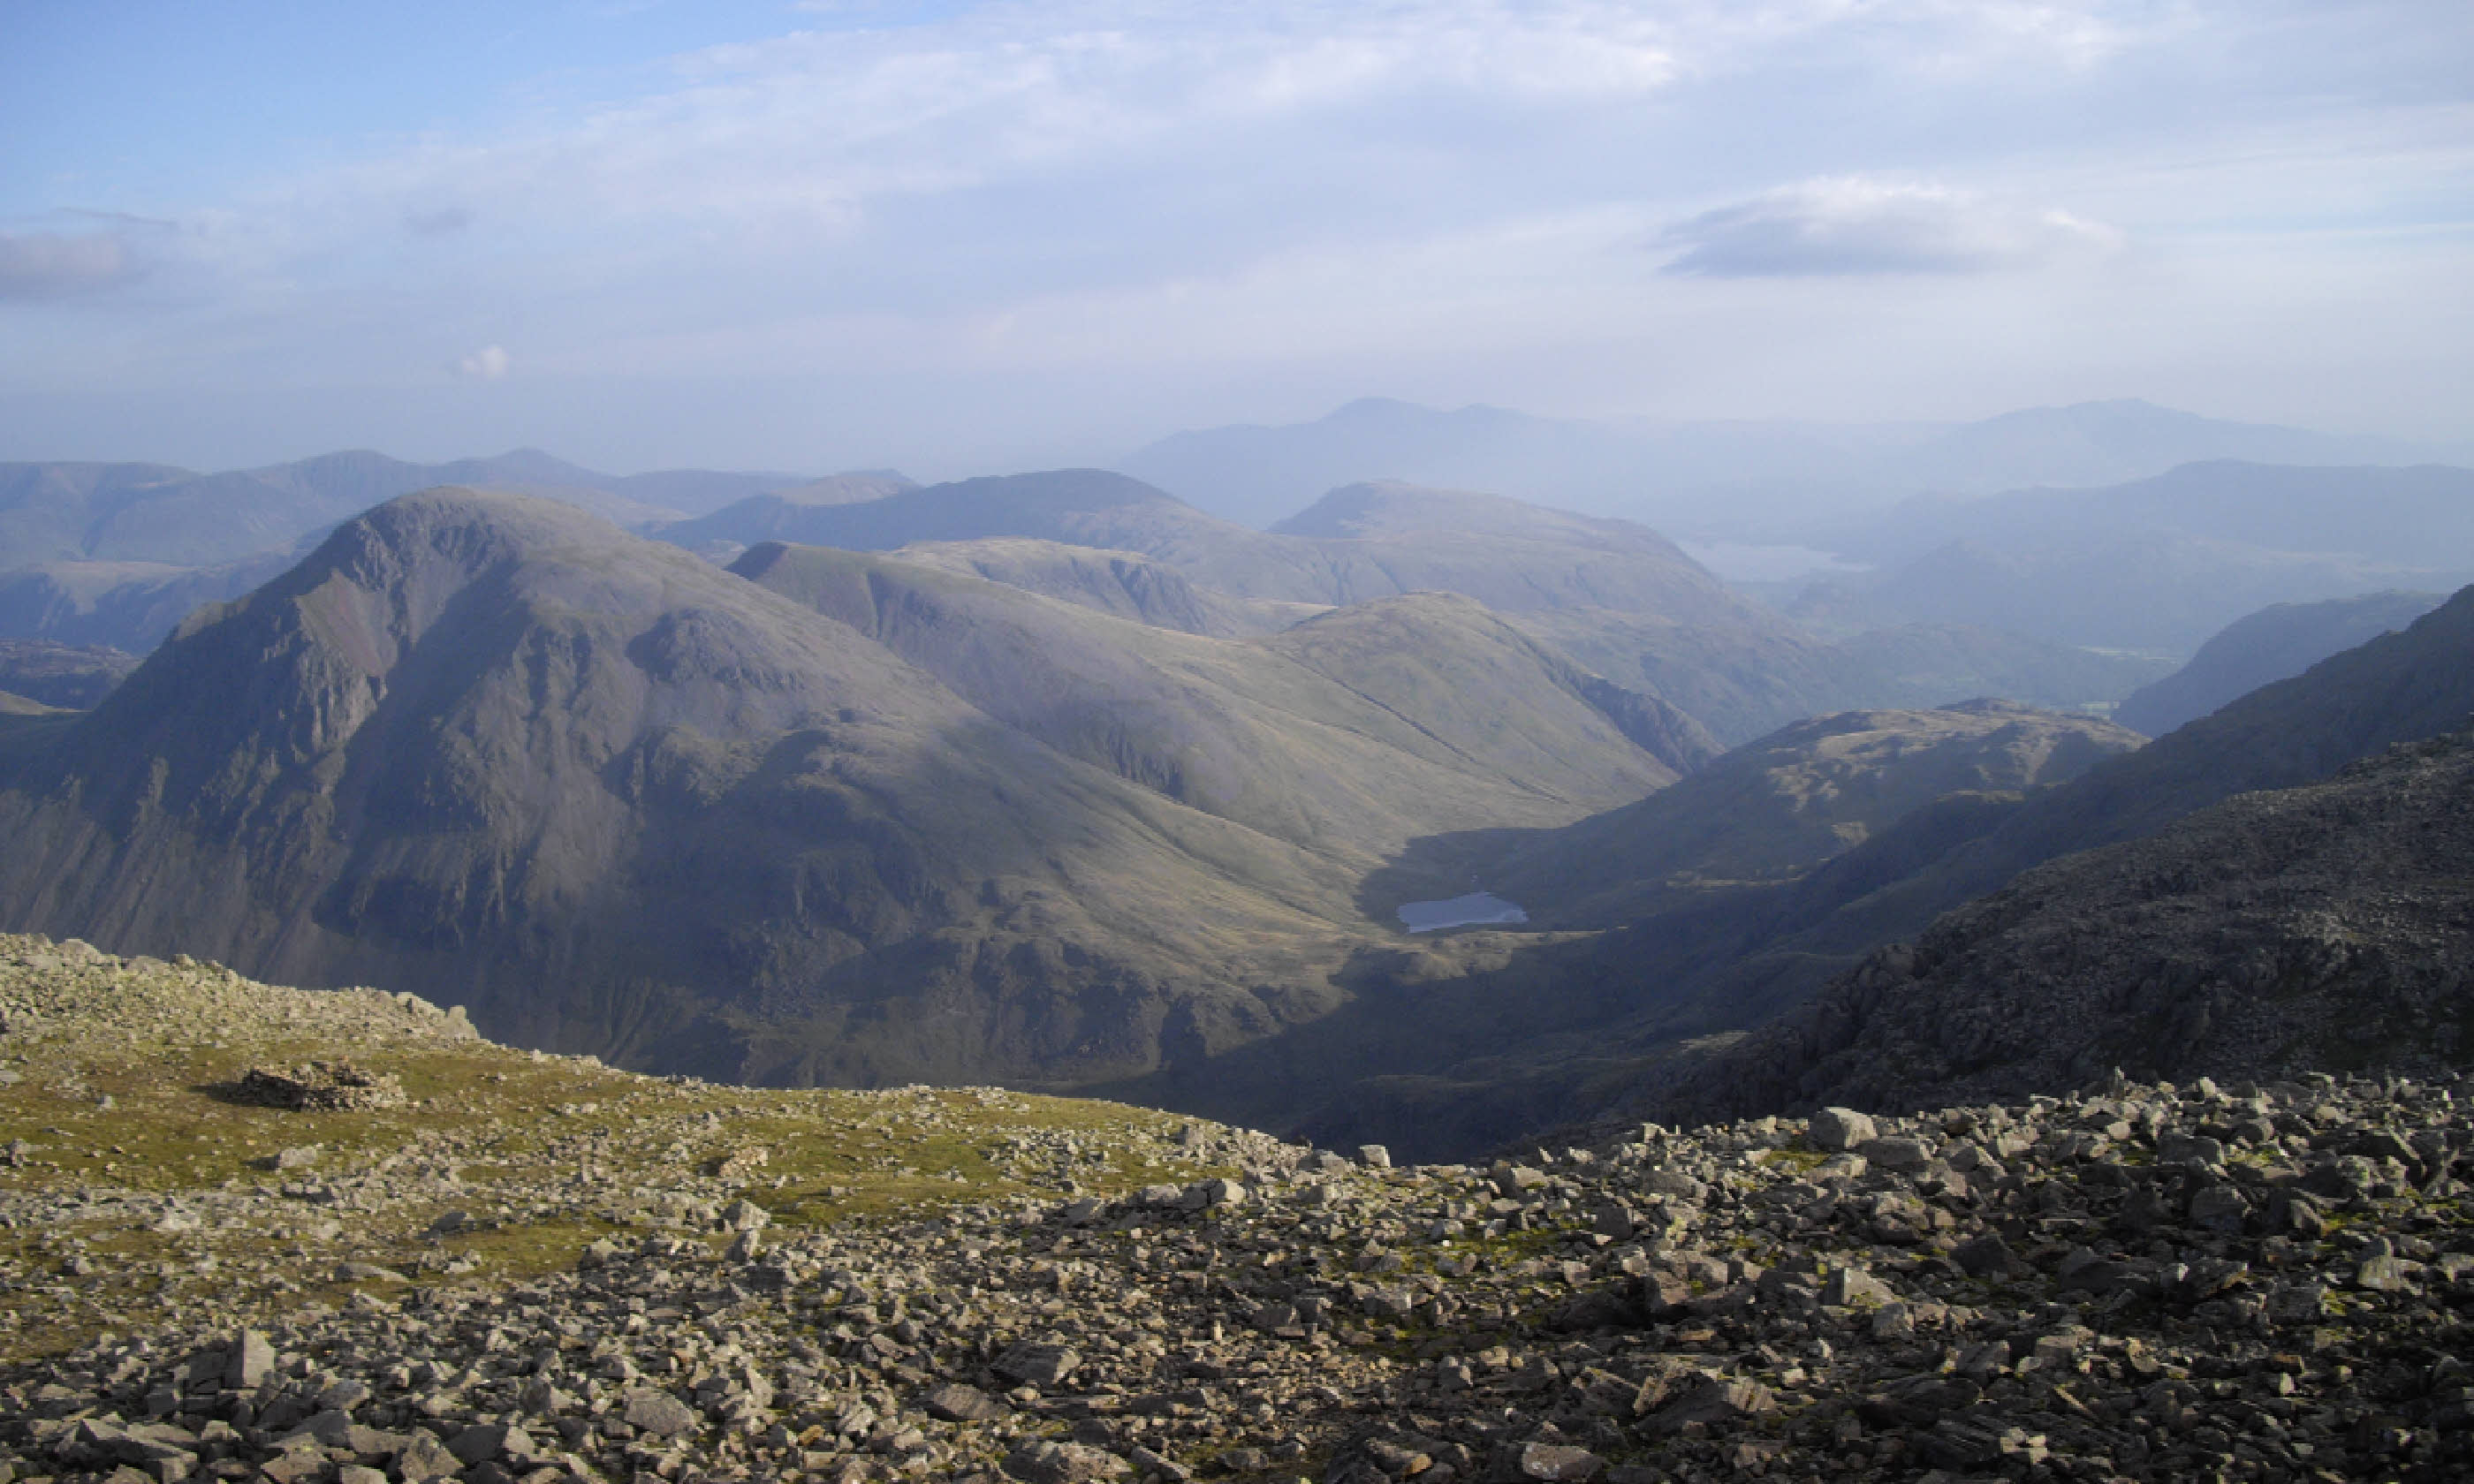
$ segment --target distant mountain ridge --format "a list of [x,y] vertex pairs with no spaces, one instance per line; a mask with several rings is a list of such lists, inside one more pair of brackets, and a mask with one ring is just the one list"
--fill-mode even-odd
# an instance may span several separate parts
[[805,507],[770,495],[658,532],[660,539],[711,554],[769,540],[899,553],[1187,632],[1268,633],[1322,608],[1419,591],[1451,591],[1474,598],[1610,682],[1659,700],[1688,716],[1723,748],[1815,712],[1888,704],[1925,706],[1993,693],[2060,705],[2114,698],[2163,672],[2161,663],[2097,656],[1953,628],[1912,628],[1861,644],[1827,646],[1721,583],[1663,536],[1636,522],[1548,509],[1497,495],[1377,481],[1336,489],[1270,533],[1221,521],[1144,483],[1103,470],[1060,470],[905,490],[872,501]]
[[530,448],[435,465],[407,463],[367,450],[338,452],[255,469],[204,473],[157,465],[79,463],[0,465],[0,571],[52,562],[114,561],[208,566],[283,547],[398,495],[436,486],[463,485],[541,494],[592,510],[624,525],[676,519],[768,490],[805,483],[805,476],[681,470],[624,476],[601,475]]
[[[2194,461],[2230,458],[2275,464],[2409,464],[2474,451],[2437,450],[2398,442],[2204,418],[2130,398],[2018,411],[1973,423],[1849,425],[1764,422],[1676,422],[1557,419],[1479,405],[1445,411],[1368,397],[1313,421],[1278,426],[1242,425],[1177,433],[1128,454],[1116,466],[1225,518],[1269,526],[1337,486],[1385,479],[1492,491],[1542,503],[1651,521],[1690,533],[1796,539],[1779,520],[1807,521],[1824,510],[1928,491],[1978,494],[2036,485],[2098,486],[2147,477]],[[1734,498],[1712,506],[1707,495],[1723,490]]]

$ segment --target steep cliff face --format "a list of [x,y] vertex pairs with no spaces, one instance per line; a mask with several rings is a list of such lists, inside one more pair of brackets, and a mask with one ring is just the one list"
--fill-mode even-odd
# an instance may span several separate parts
[[[90,716],[13,749],[0,824],[14,844],[0,866],[0,911],[13,925],[84,937],[122,950],[189,951],[310,984],[368,982],[465,1001],[495,1033],[680,1070],[853,1081],[906,1077],[1061,1079],[1154,1065],[1166,1045],[1220,1045],[1312,1012],[1323,946],[1354,917],[1332,863],[1164,799],[1009,730],[859,633],[693,559],[540,500],[438,491],[398,500],[345,527],[303,564],[242,601],[199,614]],[[1271,1007],[1245,988],[1265,954],[1289,964],[1290,1002]]]

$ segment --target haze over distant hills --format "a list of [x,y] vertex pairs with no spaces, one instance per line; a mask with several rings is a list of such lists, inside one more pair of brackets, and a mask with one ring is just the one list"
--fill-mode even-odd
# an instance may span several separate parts
[[410,464],[366,450],[336,453],[261,468],[207,474],[155,465],[72,464],[0,464],[0,570],[47,562],[113,561],[208,565],[280,548],[400,493],[444,485],[467,485],[542,494],[588,509],[626,525],[679,518],[766,490],[803,483],[802,476],[679,470],[619,477],[599,474],[525,448],[500,456],[434,465]]
[[2242,459],[2273,464],[2406,464],[2465,454],[2396,442],[2210,419],[2128,399],[2024,410],[1971,423],[1858,425],[1761,422],[1589,421],[1549,419],[1481,405],[1447,411],[1368,397],[1312,422],[1278,426],[1240,425],[1175,434],[1128,454],[1116,466],[1230,520],[1268,526],[1336,486],[1381,478],[1489,490],[1558,506],[1651,521],[1676,534],[1795,540],[1817,517],[1921,492],[1983,493],[2035,485],[2095,486],[2139,479],[2197,460]]
[[2125,727],[2158,737],[2271,682],[2298,675],[2320,660],[2404,627],[2445,601],[2444,593],[2389,591],[2319,602],[2277,604],[2238,620],[2204,643],[2185,667],[2136,691],[2116,709],[2115,719]]
[[1876,572],[1818,578],[1786,608],[1824,632],[1858,632],[1900,622],[1964,622],[2060,642],[2185,655],[2234,619],[2271,604],[2348,597],[2389,588],[2452,589],[2474,578],[2474,470],[2439,466],[2402,467],[2285,467],[2228,461],[2186,466],[2157,477],[2101,490],[2024,490],[1980,499],[1916,499],[1820,537],[1835,549],[1884,562]]
[[1907,626],[1843,644],[1824,644],[1764,606],[1733,592],[1665,538],[1635,522],[1551,510],[1502,496],[1379,481],[1341,487],[1267,533],[1218,519],[1137,480],[1101,470],[1063,470],[905,490],[872,501],[802,507],[764,496],[659,532],[661,539],[710,553],[766,539],[905,554],[1111,611],[1195,632],[1247,633],[1294,622],[1320,608],[1428,589],[1468,595],[1614,683],[1662,699],[1729,746],[1815,712],[1863,706],[1926,705],[1994,693],[2057,706],[2112,699],[2163,673],[2165,667],[1952,626]]

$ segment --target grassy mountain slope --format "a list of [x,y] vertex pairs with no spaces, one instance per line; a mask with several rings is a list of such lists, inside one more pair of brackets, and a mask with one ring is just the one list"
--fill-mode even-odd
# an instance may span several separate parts
[[1680,770],[1639,749],[1591,698],[1588,678],[1468,601],[1433,593],[1334,612],[1272,640],[1230,641],[1160,630],[993,584],[863,553],[768,544],[752,550],[732,570],[854,628],[934,675],[983,712],[1065,753],[1195,807],[1369,868],[1416,835],[1553,816],[1563,821],[1671,782]]
[[1115,551],[1025,538],[993,538],[981,540],[910,543],[892,553],[904,561],[986,580],[1159,628],[1225,638],[1273,634],[1328,610],[1328,605],[1249,598],[1203,588],[1176,566],[1135,552]]
[[758,1077],[867,1082],[980,1077],[1072,1080],[1255,1034],[1317,1008],[1322,962],[1350,922],[1346,874],[1323,859],[1169,801],[1007,729],[861,634],[672,549],[641,542],[584,514],[520,498],[440,491],[395,501],[337,533],[309,562],[238,604],[199,615],[92,714],[18,739],[0,812],[15,847],[0,869],[0,908],[10,922],[137,949],[197,951],[310,984],[375,983],[452,993],[502,1035],[676,1068]]

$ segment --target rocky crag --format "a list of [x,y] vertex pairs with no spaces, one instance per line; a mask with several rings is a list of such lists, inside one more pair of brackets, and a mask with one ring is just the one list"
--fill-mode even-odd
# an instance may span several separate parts
[[2310,1068],[2447,1071],[2474,1057],[2474,882],[2462,868],[2474,847],[2474,731],[2399,745],[2317,785],[2240,795],[2143,839],[2063,857],[1939,920],[1913,943],[1885,945],[1814,999],[1678,1078],[1650,1103],[1670,1116],[1843,1104],[1908,1109],[2085,1087],[2118,1065],[2153,1077],[2272,1078]]
[[[2111,1084],[2086,1095],[1874,1119],[1839,1109],[1680,1131],[1642,1125],[1604,1143],[1476,1164],[1393,1168],[1380,1149],[1346,1157],[1160,1114],[977,1089],[778,1093],[651,1078],[487,1044],[456,1017],[406,996],[271,990],[195,963],[109,959],[74,944],[0,939],[0,1107],[13,1131],[1,1175],[0,1470],[14,1480],[585,1480],[1011,1478],[1023,1484],[1313,1478],[1332,1483],[1712,1479],[2454,1479],[2473,1467],[2473,1135],[2464,1082],[2301,1076],[2262,1086]],[[297,1113],[235,1096],[247,1068],[347,1061],[403,1089],[403,1105]]]

